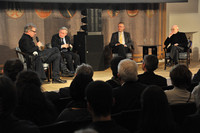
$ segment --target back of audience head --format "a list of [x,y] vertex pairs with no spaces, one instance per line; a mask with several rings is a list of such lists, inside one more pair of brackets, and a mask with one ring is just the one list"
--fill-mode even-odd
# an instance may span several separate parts
[[120,79],[124,82],[131,81],[137,81],[138,79],[138,70],[137,72],[138,67],[135,61],[128,59],[123,59],[125,60],[121,60],[118,66],[118,75]]
[[145,130],[148,131],[152,130],[157,131],[162,130],[168,128],[172,126],[173,128],[174,124],[174,123],[171,112],[168,102],[167,97],[161,87],[154,85],[150,85],[145,89],[141,95],[142,116],[141,121],[141,127],[145,132]]
[[75,133],[99,133],[95,130],[90,128],[85,128],[87,129],[81,129],[74,132]]
[[3,70],[5,75],[10,78],[13,82],[16,80],[16,77],[19,72],[23,71],[24,67],[22,62],[18,59],[12,59],[8,60],[5,62]]
[[80,74],[89,75],[92,79],[93,75],[93,70],[92,66],[88,64],[83,63],[77,67],[76,70],[75,74],[77,75]]
[[19,102],[27,103],[34,100],[35,99],[37,99],[37,101],[45,100],[43,99],[43,95],[41,87],[41,83],[40,78],[39,78],[37,73],[32,71],[24,71],[20,73],[19,74],[16,81],[17,92],[18,94]]
[[158,58],[154,55],[146,55],[145,54],[143,63],[142,67],[144,71],[152,72],[158,68]]
[[172,83],[175,87],[177,87],[181,89],[187,89],[191,84],[192,74],[190,70],[184,65],[176,64],[178,65],[176,65],[172,68],[170,72],[170,76]]
[[13,113],[15,108],[17,99],[16,90],[13,82],[9,78],[4,76],[0,76],[0,120],[2,120],[7,117]]
[[86,96],[88,104],[88,108],[92,115],[92,116],[101,117],[101,116],[105,117],[111,114],[111,109],[113,102],[112,92],[112,88],[108,83],[101,81],[94,81],[89,84],[86,89]]
[[79,74],[75,77],[71,83],[69,88],[70,90],[70,95],[74,101],[75,100],[80,101],[84,100],[85,96],[85,89],[88,84],[92,81],[93,81],[91,76],[90,75],[86,75],[81,73],[82,74]]
[[126,59],[124,57],[118,56],[116,57],[114,57],[111,61],[111,67],[112,73],[114,77],[117,77],[118,69],[118,65],[121,60]]

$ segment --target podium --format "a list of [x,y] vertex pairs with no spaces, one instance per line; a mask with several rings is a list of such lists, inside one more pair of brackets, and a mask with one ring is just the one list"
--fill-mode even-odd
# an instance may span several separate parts
[[105,69],[104,62],[104,56],[103,51],[104,47],[103,40],[103,35],[96,34],[98,35],[92,34],[94,35],[89,34],[89,35],[84,32],[78,32],[77,35],[74,35],[74,46],[80,56],[80,59],[81,63],[86,63],[91,65],[95,71],[100,71]]

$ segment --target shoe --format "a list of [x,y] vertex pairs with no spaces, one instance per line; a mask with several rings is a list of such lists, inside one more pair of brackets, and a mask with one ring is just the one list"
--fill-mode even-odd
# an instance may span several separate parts
[[52,83],[66,83],[68,81],[64,80],[63,80],[59,78],[57,79],[52,79]]
[[63,78],[64,77],[73,77],[75,75],[73,73],[66,71],[65,71],[61,74]]
[[50,82],[46,80],[42,80],[42,84],[50,84]]

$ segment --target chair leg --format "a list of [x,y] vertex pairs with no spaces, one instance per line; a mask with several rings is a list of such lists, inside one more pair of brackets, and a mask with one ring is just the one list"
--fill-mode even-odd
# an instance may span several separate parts
[[50,67],[48,67],[47,70],[47,77],[49,83],[50,81]]

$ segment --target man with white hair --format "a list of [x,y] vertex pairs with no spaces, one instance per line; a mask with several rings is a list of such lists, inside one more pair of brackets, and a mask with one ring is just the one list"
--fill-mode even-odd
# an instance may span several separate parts
[[66,60],[67,62],[67,66],[69,70],[73,73],[74,73],[74,71],[79,64],[80,66],[80,59],[79,55],[73,52],[72,53],[73,45],[71,44],[70,37],[68,35],[68,29],[66,27],[62,27],[59,29],[59,33],[58,33],[54,35],[53,36],[51,41],[52,47],[56,47],[60,50],[61,54]]
[[138,82],[138,67],[135,61],[129,59],[125,59],[121,61],[120,62],[118,65],[118,76],[120,80],[121,84],[121,86],[116,88],[113,90],[113,94],[115,99],[115,103],[113,109],[112,108],[112,113],[115,113],[120,112],[124,110],[138,109],[141,107],[140,104],[140,96],[144,89],[145,89],[146,85],[142,84],[143,83]]
[[179,52],[185,52],[183,51],[187,50],[188,46],[187,47],[188,43],[185,33],[181,32],[179,32],[179,29],[177,25],[173,25],[171,29],[171,31],[169,35],[165,41],[164,44],[167,49],[168,52],[170,52],[170,57],[173,61],[174,64],[178,64],[178,56]]

